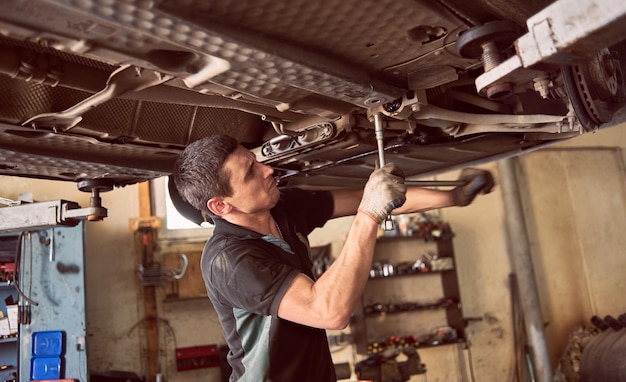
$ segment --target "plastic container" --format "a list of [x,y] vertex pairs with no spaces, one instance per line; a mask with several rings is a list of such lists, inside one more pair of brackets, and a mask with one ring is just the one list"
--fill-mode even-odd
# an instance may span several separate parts
[[62,355],[63,351],[63,333],[60,331],[42,331],[32,333],[32,357],[49,357]]
[[60,379],[61,375],[61,357],[37,357],[31,359],[31,377],[30,379],[34,381],[39,380],[51,380]]

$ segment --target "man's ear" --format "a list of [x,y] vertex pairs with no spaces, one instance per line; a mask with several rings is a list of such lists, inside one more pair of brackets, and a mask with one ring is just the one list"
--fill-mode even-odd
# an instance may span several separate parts
[[218,216],[222,216],[228,214],[232,209],[231,205],[223,201],[223,199],[218,197],[213,197],[207,201],[207,206],[210,211],[214,214]]

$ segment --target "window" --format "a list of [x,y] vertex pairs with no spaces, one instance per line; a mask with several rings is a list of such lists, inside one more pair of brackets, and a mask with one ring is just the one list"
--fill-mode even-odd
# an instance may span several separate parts
[[159,232],[159,238],[166,240],[183,240],[192,241],[201,240],[203,241],[209,239],[214,227],[206,222],[206,226],[199,226],[182,216],[175,208],[169,196],[167,184],[167,177],[163,177],[151,181],[151,189],[155,215],[161,218],[162,222],[161,228]]

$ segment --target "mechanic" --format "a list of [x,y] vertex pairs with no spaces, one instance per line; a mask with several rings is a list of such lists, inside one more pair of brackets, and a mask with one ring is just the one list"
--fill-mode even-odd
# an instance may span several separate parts
[[[201,267],[209,298],[217,312],[229,348],[228,361],[232,368],[231,381],[336,381],[334,366],[330,353],[325,329],[343,329],[348,325],[354,307],[363,290],[369,274],[379,225],[393,209],[394,215],[452,206],[469,205],[477,194],[489,192],[494,184],[490,172],[472,169],[461,174],[468,183],[449,191],[445,191],[405,186],[402,172],[391,162],[372,173],[363,190],[306,191],[298,189],[278,189],[271,167],[256,161],[255,155],[229,136],[215,135],[194,142],[186,148],[177,161],[173,177],[179,192],[190,204],[212,217],[215,224],[214,232],[204,248]],[[340,254],[329,268],[316,281],[313,275],[307,235],[329,219],[356,214]]]

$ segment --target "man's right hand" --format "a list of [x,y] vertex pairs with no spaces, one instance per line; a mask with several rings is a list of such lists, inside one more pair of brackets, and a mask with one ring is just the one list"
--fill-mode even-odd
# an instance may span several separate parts
[[406,199],[406,187],[404,183],[404,174],[402,170],[393,163],[388,163],[383,167],[375,170],[370,176],[368,181],[365,186],[363,196],[360,204],[358,210],[367,214],[379,223],[383,221],[392,210],[403,205]]

